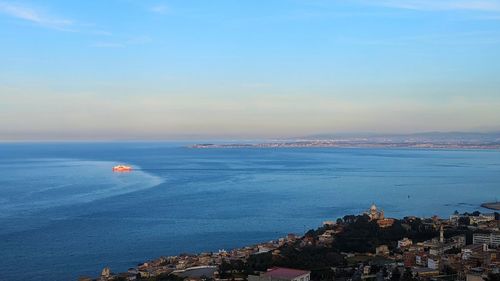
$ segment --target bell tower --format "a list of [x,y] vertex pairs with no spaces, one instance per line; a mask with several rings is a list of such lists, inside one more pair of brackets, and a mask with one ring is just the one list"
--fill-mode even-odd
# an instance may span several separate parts
[[444,243],[444,234],[443,225],[441,225],[440,228],[440,237],[439,239],[440,243]]

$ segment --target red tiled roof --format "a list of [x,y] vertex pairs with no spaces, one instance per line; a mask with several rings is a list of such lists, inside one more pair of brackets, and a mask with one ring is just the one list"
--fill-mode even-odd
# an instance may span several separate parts
[[263,275],[275,278],[281,278],[292,279],[298,277],[302,275],[308,274],[311,272],[302,270],[286,268],[279,267],[275,267],[270,269]]

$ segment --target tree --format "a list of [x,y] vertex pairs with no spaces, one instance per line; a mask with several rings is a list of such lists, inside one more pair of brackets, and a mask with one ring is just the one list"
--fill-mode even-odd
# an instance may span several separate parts
[[444,268],[443,272],[447,275],[453,275],[457,274],[457,271],[455,270],[451,267],[449,265],[445,265]]
[[219,271],[220,277],[224,279],[228,277],[229,276],[228,272],[231,272],[232,268],[233,268],[231,264],[226,262],[225,260],[222,260],[222,262],[219,266]]
[[344,216],[343,220],[346,224],[350,224],[355,222],[357,218],[355,215],[348,215]]
[[391,279],[389,280],[395,281],[399,281],[401,277],[401,274],[398,268],[394,268],[393,272],[392,270]]
[[265,271],[269,268],[273,266],[273,260],[271,251],[266,253],[263,253],[255,255],[251,255],[247,261],[247,265],[246,263],[248,273],[249,272],[258,271]]
[[489,276],[484,280],[489,281],[500,281],[500,275],[499,273],[493,274],[495,273],[491,273],[487,275]]
[[401,279],[401,281],[416,281],[417,279],[413,277],[413,275],[410,268],[406,268]]
[[459,225],[470,225],[470,218],[468,217],[460,217],[458,221]]
[[306,238],[307,237],[314,237],[316,232],[315,231],[314,229],[311,229],[309,230],[305,233]]

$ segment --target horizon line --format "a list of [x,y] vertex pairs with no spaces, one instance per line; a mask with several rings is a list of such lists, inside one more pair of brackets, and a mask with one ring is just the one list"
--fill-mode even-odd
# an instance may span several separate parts
[[116,138],[46,138],[35,139],[23,138],[4,139],[0,138],[0,143],[46,143],[51,142],[55,143],[62,142],[71,142],[75,143],[82,142],[157,142],[185,142],[208,141],[274,141],[297,140],[310,138],[315,139],[320,139],[322,136],[330,138],[361,137],[399,136],[410,136],[428,134],[472,134],[491,135],[500,134],[500,130],[468,131],[459,131],[455,130],[449,131],[439,131],[433,130],[431,131],[418,131],[405,133],[391,132],[343,132],[321,133],[314,133],[302,136],[284,137],[239,137],[235,136],[231,137],[226,136],[214,137],[216,136],[208,137],[184,137],[180,136],[178,137],[154,138],[136,138],[132,137]]

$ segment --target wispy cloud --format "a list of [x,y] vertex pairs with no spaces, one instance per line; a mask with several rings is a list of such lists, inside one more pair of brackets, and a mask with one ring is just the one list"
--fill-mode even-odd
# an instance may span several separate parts
[[102,29],[98,26],[92,23],[79,22],[77,21],[48,14],[46,10],[25,5],[21,5],[17,3],[7,2],[0,0],[0,16],[3,14],[16,19],[28,22],[34,25],[59,31],[67,32],[82,33],[94,36],[105,37],[113,36],[112,32]]
[[169,9],[166,5],[162,4],[157,4],[159,5],[151,6],[149,10],[154,13],[161,14],[166,14],[169,10]]
[[373,5],[379,5],[389,7],[404,9],[421,10],[435,11],[444,10],[462,10],[473,11],[496,12],[500,12],[500,0],[465,0],[461,1],[453,0],[368,0],[362,2]]
[[22,20],[30,22],[34,24],[48,28],[50,28],[67,31],[72,31],[71,28],[74,23],[72,20],[60,18],[48,15],[42,12],[30,7],[0,1],[0,13]]

